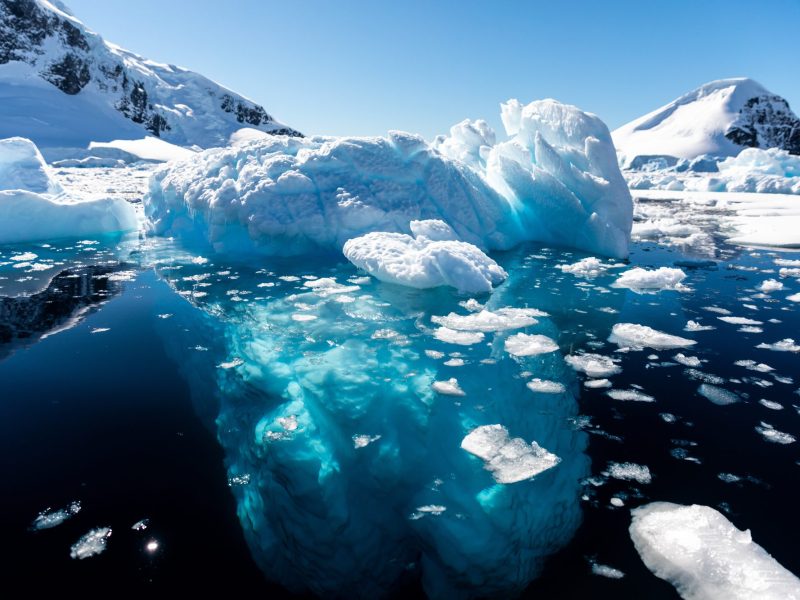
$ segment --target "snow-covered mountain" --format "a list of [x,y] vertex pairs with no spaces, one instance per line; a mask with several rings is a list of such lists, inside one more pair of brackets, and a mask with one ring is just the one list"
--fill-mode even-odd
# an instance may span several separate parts
[[77,19],[58,0],[0,0],[0,137],[23,136],[31,139],[41,147],[84,147],[88,142],[140,138],[151,135],[179,145],[215,146],[225,144],[232,133],[244,126],[272,133],[299,136],[298,132],[278,122],[259,105],[194,72],[172,65],[153,62],[108,42]]
[[755,81],[745,78],[734,78],[710,82],[656,110],[627,124],[611,133],[616,147],[626,166],[637,156],[666,155],[680,158],[691,159],[706,154],[718,156],[735,156],[745,147],[782,149],[792,154],[800,154],[800,119],[792,112],[787,101],[769,91]]

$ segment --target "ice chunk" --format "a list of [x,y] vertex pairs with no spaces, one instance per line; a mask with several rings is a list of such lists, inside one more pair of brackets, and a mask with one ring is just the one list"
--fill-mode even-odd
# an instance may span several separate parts
[[40,513],[33,522],[31,526],[31,530],[40,530],[52,528],[62,524],[62,523],[80,512],[81,508],[81,503],[77,501],[71,503],[66,507],[61,509],[55,510],[46,509]]
[[757,286],[757,290],[767,293],[774,291],[782,290],[784,286],[781,282],[774,279],[767,279]]
[[661,332],[644,325],[629,323],[618,323],[613,326],[611,335],[608,340],[622,347],[647,347],[655,349],[677,348],[690,346],[696,344],[695,341]]
[[324,249],[341,250],[346,241],[373,232],[409,234],[411,221],[438,219],[448,224],[462,241],[484,250],[506,249],[523,241],[536,240],[618,257],[627,257],[632,217],[632,201],[619,169],[609,131],[599,118],[549,99],[524,106],[514,100],[503,107],[503,113],[518,123],[510,140],[495,144],[490,129],[479,122],[459,124],[449,138],[440,138],[430,146],[419,136],[391,131],[386,137],[296,138],[269,136],[241,146],[203,151],[184,161],[172,163],[156,172],[143,203],[151,230],[157,234],[194,240],[203,239],[219,251],[296,255]]
[[730,316],[719,316],[718,319],[730,324],[739,325],[761,325],[764,323],[761,321],[755,320],[744,317]]
[[457,396],[464,396],[465,392],[460,387],[456,378],[451,378],[446,381],[436,381],[432,384],[432,388],[439,394]]
[[470,345],[481,342],[484,338],[484,334],[481,331],[475,332],[454,330],[446,327],[440,327],[434,331],[434,337],[439,340],[447,343],[451,343],[461,345]]
[[617,389],[613,389],[606,392],[606,394],[614,400],[623,401],[654,402],[655,400],[653,397],[638,390],[634,389],[629,389],[623,390]]
[[654,270],[648,270],[639,267],[623,272],[613,284],[614,287],[625,288],[630,289],[638,293],[653,293],[665,290],[686,291],[688,288],[681,283],[686,277],[685,273],[680,269],[665,267],[661,267]]
[[592,563],[592,573],[595,575],[604,577],[612,579],[620,579],[625,576],[624,572],[610,566],[597,563]]
[[772,410],[783,410],[784,406],[779,403],[765,399],[760,399],[759,402],[761,405]]
[[685,366],[695,368],[702,366],[702,361],[697,357],[691,356],[687,356],[681,353],[678,353],[673,357],[675,361]]
[[693,320],[689,320],[686,325],[684,329],[686,331],[694,332],[701,331],[706,331],[716,329],[712,326],[707,326],[703,325],[698,322]]
[[97,555],[105,551],[108,540],[112,533],[111,527],[102,527],[91,530],[80,538],[71,548],[70,555],[72,559],[83,559]]
[[736,403],[740,401],[739,395],[709,383],[702,383],[698,389],[698,393],[706,398],[713,403],[722,406]]
[[599,379],[590,379],[585,381],[583,385],[588,388],[592,389],[596,389],[605,388],[611,387],[611,381],[605,378]]
[[515,356],[531,356],[549,353],[558,350],[558,345],[550,338],[546,336],[537,334],[530,335],[522,333],[518,333],[509,337],[505,340],[504,347],[507,352]]
[[735,365],[743,367],[749,370],[765,373],[770,372],[775,370],[771,367],[763,363],[757,363],[753,360],[739,360],[734,362]]
[[475,293],[491,292],[492,286],[503,281],[508,275],[498,264],[473,244],[452,240],[433,241],[423,235],[413,238],[408,235],[395,233],[374,232],[349,240],[344,244],[343,253],[349,261],[382,281],[423,289],[441,286],[451,286],[462,292]]
[[563,383],[548,380],[544,380],[537,378],[535,378],[526,384],[529,389],[534,392],[541,393],[556,394],[564,392],[566,388]]
[[588,278],[596,277],[602,274],[614,265],[604,263],[596,257],[586,257],[573,264],[561,265],[556,266],[565,273],[569,273],[576,276]]
[[709,507],[697,505],[685,506],[662,502],[656,502],[632,510],[633,519],[629,531],[634,544],[644,563],[655,575],[671,583],[685,600],[783,600],[800,598],[800,579],[784,568],[761,547],[753,541],[750,532],[739,530],[719,512]]
[[459,315],[455,313],[450,313],[446,316],[431,316],[431,322],[452,329],[462,331],[480,331],[485,332],[500,331],[525,327],[539,323],[535,317],[547,316],[547,313],[532,308],[501,308],[494,311],[484,310],[466,315]]
[[520,438],[510,438],[507,429],[500,424],[480,426],[474,429],[462,440],[461,447],[468,452],[482,459],[486,469],[490,471],[498,483],[509,484],[531,479],[542,472],[555,466],[560,462],[560,458],[541,447],[535,441],[529,444]]
[[790,338],[787,338],[771,344],[763,343],[758,344],[755,348],[777,351],[796,352],[800,352],[800,346],[795,343],[794,339]]
[[635,481],[642,484],[649,484],[653,480],[649,468],[646,466],[628,462],[624,463],[610,462],[607,470],[610,477],[617,479],[629,481]]
[[575,370],[583,372],[590,377],[595,378],[605,378],[619,373],[623,370],[609,357],[590,353],[575,355],[569,355],[565,357],[566,362]]
[[0,190],[24,190],[44,194],[58,194],[63,190],[52,176],[38,148],[31,140],[20,137],[0,139]]
[[777,430],[771,425],[762,421],[759,426],[755,427],[756,431],[767,441],[779,444],[786,445],[793,443],[797,440],[793,435],[783,432]]

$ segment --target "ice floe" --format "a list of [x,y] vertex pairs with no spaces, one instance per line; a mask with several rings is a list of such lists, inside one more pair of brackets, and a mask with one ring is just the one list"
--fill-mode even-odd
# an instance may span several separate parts
[[107,542],[112,533],[111,527],[102,527],[91,530],[80,538],[71,548],[70,553],[71,558],[82,560],[100,554],[106,550]]
[[509,337],[505,340],[504,347],[507,352],[515,356],[531,356],[549,353],[558,350],[558,345],[550,338],[546,336],[538,334],[530,334],[518,333]]
[[654,293],[665,290],[684,291],[690,289],[681,282],[686,278],[686,274],[680,269],[667,267],[663,267],[653,270],[649,270],[637,267],[624,272],[616,280],[613,285],[615,287],[630,289],[638,293]]
[[623,347],[630,347],[641,348],[646,347],[656,349],[679,348],[691,346],[697,343],[695,341],[662,332],[644,325],[629,323],[618,323],[613,326],[609,341]]

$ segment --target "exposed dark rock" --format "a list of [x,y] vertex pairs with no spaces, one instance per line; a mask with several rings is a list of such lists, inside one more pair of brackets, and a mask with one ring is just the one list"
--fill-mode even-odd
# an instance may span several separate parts
[[744,147],[765,148],[776,147],[787,151],[792,154],[800,154],[800,120],[791,110],[787,101],[779,96],[771,95],[750,98],[741,109],[737,119],[724,135],[733,142]]

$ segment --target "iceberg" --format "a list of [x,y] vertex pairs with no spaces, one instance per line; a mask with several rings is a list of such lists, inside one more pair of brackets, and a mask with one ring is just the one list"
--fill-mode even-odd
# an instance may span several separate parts
[[71,237],[84,237],[98,234],[123,232],[139,229],[139,219],[133,206],[121,198],[102,198],[86,200],[73,197],[63,193],[60,185],[52,177],[37,147],[29,140],[22,138],[0,139],[0,244],[5,244]]
[[[619,169],[608,129],[599,118],[549,99],[524,106],[513,100],[501,107],[508,140],[497,144],[485,124],[461,124],[430,144],[416,135],[391,130],[386,137],[309,137],[268,136],[228,148],[203,151],[188,160],[168,164],[155,172],[143,204],[151,232],[209,246],[220,252],[283,255],[340,252],[348,241],[376,234],[348,245],[348,256],[359,258],[376,244],[389,245],[382,254],[413,255],[413,262],[438,242],[458,240],[484,251],[508,249],[523,241],[542,241],[615,257],[627,257],[632,217],[632,200]],[[447,240],[430,238],[425,231],[412,232],[413,221],[443,221],[454,236]],[[453,243],[440,246],[453,251]],[[375,271],[386,274],[389,270],[381,267]]]
[[657,576],[671,583],[685,600],[781,600],[800,599],[800,580],[776,561],[773,557],[753,540],[749,530],[740,531],[724,515],[710,507],[698,505],[687,506],[664,502],[655,502],[633,510],[629,531],[635,547],[646,566]]

